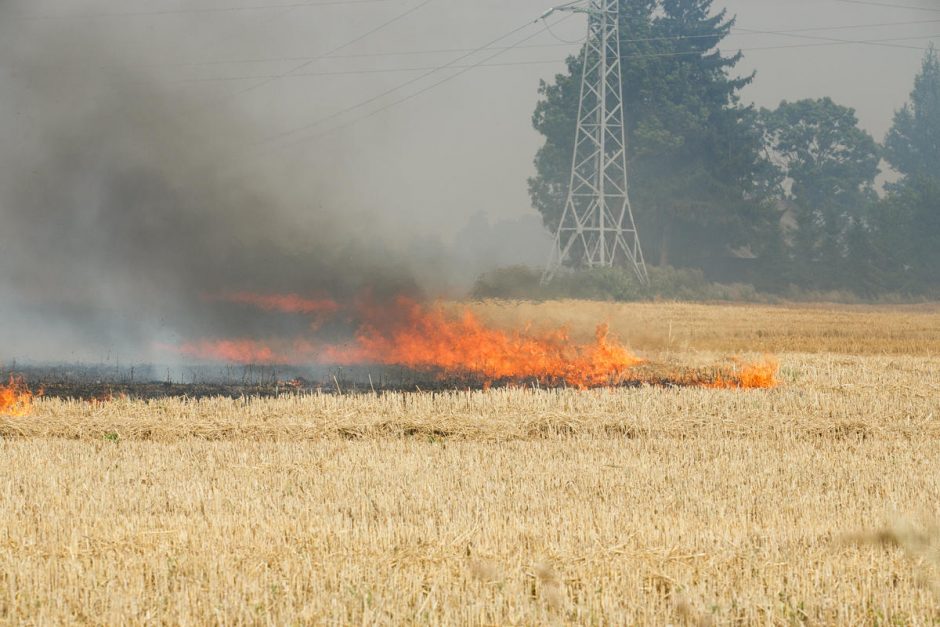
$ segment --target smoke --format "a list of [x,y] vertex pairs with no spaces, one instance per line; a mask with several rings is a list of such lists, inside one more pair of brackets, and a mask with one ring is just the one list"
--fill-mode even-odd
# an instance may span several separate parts
[[289,292],[342,299],[364,292],[414,292],[416,288],[404,262],[395,260],[376,234],[368,232],[362,216],[348,218],[331,211],[330,201],[302,168],[270,167],[262,159],[246,160],[261,134],[224,101],[195,101],[155,70],[120,70],[122,59],[138,53],[112,37],[83,37],[64,26],[43,28],[41,36],[17,37],[16,6],[0,2],[0,175],[0,360],[18,356],[57,359],[101,354],[106,348],[145,359],[166,357],[151,352],[156,344],[176,338],[299,332],[307,322],[220,302],[211,295],[230,291]]

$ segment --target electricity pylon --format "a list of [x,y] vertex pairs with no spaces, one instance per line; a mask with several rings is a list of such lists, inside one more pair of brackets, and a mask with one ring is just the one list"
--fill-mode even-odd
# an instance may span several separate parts
[[549,11],[569,11],[586,13],[588,17],[588,36],[585,44],[578,116],[571,175],[566,203],[556,235],[552,253],[541,282],[548,283],[565,264],[591,268],[609,267],[626,262],[632,267],[641,283],[648,284],[649,280],[629,198],[620,45],[619,0],[587,0],[586,6],[573,6],[581,3],[570,3]]

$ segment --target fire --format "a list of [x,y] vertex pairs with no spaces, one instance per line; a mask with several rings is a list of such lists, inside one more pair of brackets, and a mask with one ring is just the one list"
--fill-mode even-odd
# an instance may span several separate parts
[[223,362],[270,365],[399,366],[447,381],[470,381],[487,386],[497,382],[566,385],[584,388],[629,384],[664,384],[727,389],[768,389],[777,386],[778,363],[771,356],[756,364],[739,364],[734,368],[708,372],[690,370],[667,375],[657,374],[661,368],[652,363],[636,369],[643,361],[610,335],[607,325],[599,325],[592,341],[580,344],[572,339],[565,328],[541,332],[501,330],[487,325],[468,309],[455,313],[439,305],[429,305],[404,296],[378,303],[366,298],[343,306],[331,300],[309,299],[296,294],[266,295],[236,292],[213,297],[217,300],[253,306],[263,310],[312,315],[318,322],[341,315],[344,323],[352,323],[352,338],[342,345],[315,338],[319,324],[312,324],[305,338],[261,340],[247,338],[202,340],[171,348],[186,357]]
[[762,361],[748,364],[741,364],[740,369],[728,375],[719,374],[710,387],[725,389],[743,388],[748,389],[774,389],[778,384],[777,376],[779,371],[779,363],[773,356],[766,356]]
[[592,387],[618,383],[629,368],[643,362],[609,336],[606,324],[598,327],[594,342],[582,345],[572,342],[564,329],[541,334],[503,331],[487,327],[468,310],[456,317],[449,317],[441,306],[429,308],[411,299],[399,296],[389,313],[385,308],[366,309],[364,322],[357,333],[355,345],[348,347],[327,347],[322,360],[339,365],[368,364],[404,366],[419,371],[433,371],[443,378],[476,377],[487,383],[503,380],[536,380],[543,383],[565,383],[580,387]]
[[7,385],[0,385],[0,415],[15,416],[23,416],[28,415],[32,407],[32,403],[34,395],[22,381],[11,376]]

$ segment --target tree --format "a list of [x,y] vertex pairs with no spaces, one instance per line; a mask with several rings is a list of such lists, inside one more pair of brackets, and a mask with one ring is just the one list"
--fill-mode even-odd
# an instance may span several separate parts
[[864,228],[866,212],[875,200],[874,181],[879,172],[879,148],[870,134],[859,128],[855,110],[838,105],[829,98],[816,100],[809,99],[791,103],[784,101],[774,112],[763,110],[766,143],[786,176],[785,198],[795,210],[797,223],[791,246],[799,281],[813,283],[817,287],[844,287],[849,268],[843,268],[843,262],[850,257],[851,241],[862,242],[855,230]]
[[885,149],[887,159],[904,178],[889,187],[889,193],[883,204],[884,214],[881,218],[881,229],[887,253],[898,268],[898,283],[907,291],[920,291],[940,287],[940,57],[932,46],[924,60],[922,69],[915,80],[909,103],[896,113],[893,125],[886,138]]
[[[724,11],[712,13],[712,0],[624,0],[621,5],[622,66],[627,124],[631,195],[643,245],[648,259],[659,259],[660,264],[700,266],[738,246],[758,245],[775,223],[767,201],[779,175],[764,157],[756,110],[740,106],[738,94],[754,78],[730,76],[742,55],[723,56],[718,47],[735,23]],[[532,199],[549,230],[557,228],[567,193],[578,104],[581,67],[577,58],[570,57],[567,73],[556,76],[553,84],[541,83],[533,124],[546,139],[535,160],[537,175],[529,181]]]
[[940,57],[932,45],[924,60],[921,73],[915,78],[915,84],[908,103],[895,114],[893,126],[887,136],[885,143],[886,158],[897,171],[908,177],[915,176],[940,177]]
[[878,235],[878,249],[892,273],[890,284],[891,291],[910,293],[922,293],[929,292],[935,295],[940,287],[940,188],[940,177],[921,177],[912,178],[892,187],[892,191],[880,205],[880,210],[876,216],[876,231]]

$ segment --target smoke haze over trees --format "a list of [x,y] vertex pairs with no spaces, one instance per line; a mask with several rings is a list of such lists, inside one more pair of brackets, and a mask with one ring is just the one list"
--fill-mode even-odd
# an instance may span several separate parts
[[[570,163],[580,65],[573,55],[566,73],[544,87],[536,117],[539,135],[527,125],[538,80],[578,48],[556,40],[583,37],[583,20],[560,21],[506,56],[507,64],[477,69],[420,97],[316,140],[296,129],[334,130],[318,121],[400,83],[416,68],[449,62],[454,46],[471,49],[544,12],[545,1],[432,3],[371,38],[361,36],[419,3],[278,3],[262,6],[164,7],[156,0],[132,7],[118,0],[0,1],[0,292],[0,354],[86,358],[116,347],[147,349],[153,340],[204,333],[261,334],[294,322],[263,320],[205,297],[231,290],[290,291],[343,297],[380,286],[450,295],[494,265],[539,264],[550,237],[533,222],[557,223]],[[703,278],[740,277],[762,289],[846,287],[866,296],[891,291],[918,294],[937,282],[937,63],[929,56],[907,107],[899,111],[876,168],[899,173],[884,193],[872,173],[869,129],[879,141],[907,89],[897,87],[897,50],[848,46],[819,57],[831,67],[854,49],[898,97],[850,98],[862,80],[832,81],[832,101],[815,92],[821,75],[785,67],[801,51],[735,54],[738,47],[767,45],[738,28],[717,2],[625,2],[623,48],[633,196],[648,260],[680,268],[654,273],[659,284],[690,289]],[[725,0],[754,27],[847,26],[844,8],[816,6],[811,16],[776,3]],[[541,216],[532,211],[526,189],[532,153],[545,138],[530,191]],[[255,155],[252,147],[271,137],[288,137],[290,147]],[[861,23],[883,21],[884,8],[863,7],[852,13]],[[325,59],[323,53],[352,41],[347,57]],[[644,296],[613,276],[620,294]],[[316,63],[290,77],[302,58]],[[777,68],[774,80],[750,71]],[[826,166],[812,172],[813,158]]]
[[[935,49],[927,53],[908,105],[898,111],[884,147],[859,126],[855,110],[826,97],[782,102],[774,111],[741,104],[740,91],[761,76],[734,72],[743,55],[727,53],[723,43],[736,21],[710,0],[649,0],[622,2],[622,60],[630,162],[631,196],[647,261],[655,265],[697,269],[718,280],[743,280],[766,290],[849,290],[868,297],[884,293],[921,294],[940,287],[940,91],[940,67]],[[545,140],[535,159],[537,175],[530,180],[530,196],[549,230],[557,226],[567,193],[581,72],[580,57],[568,59],[568,72],[542,84],[532,123]],[[880,194],[876,184],[882,156],[901,178]]]

